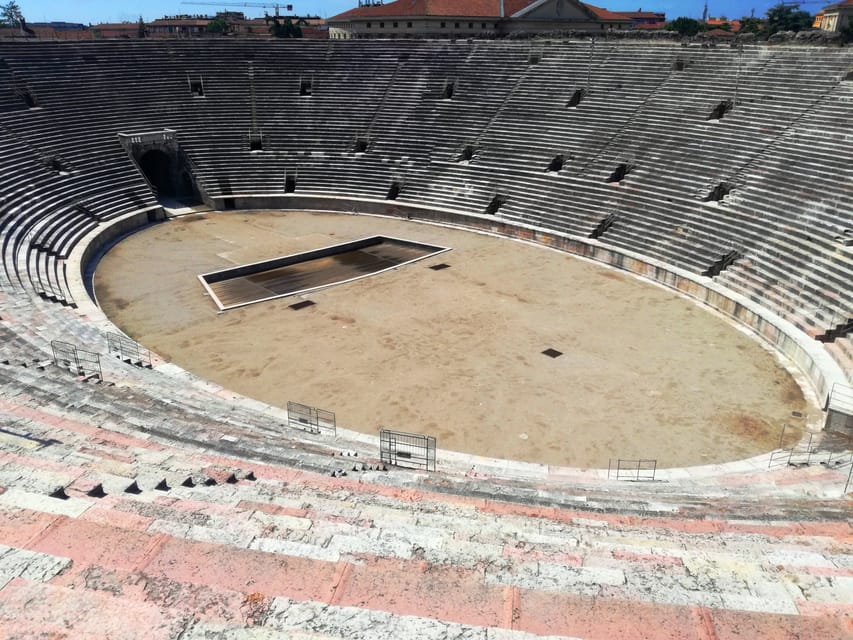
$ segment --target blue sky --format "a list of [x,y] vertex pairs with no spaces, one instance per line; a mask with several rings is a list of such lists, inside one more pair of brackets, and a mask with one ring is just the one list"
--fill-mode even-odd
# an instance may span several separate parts
[[[184,4],[179,0],[158,0],[145,3],[107,0],[17,0],[25,18],[30,22],[57,20],[86,23],[132,21],[138,20],[140,13],[145,20],[182,13],[213,13],[221,9],[243,10],[249,17],[263,16],[263,8],[242,7],[239,0],[232,5],[226,3],[216,6]],[[664,11],[668,19],[683,16],[698,18],[702,15],[704,0],[593,0],[589,3],[613,10],[627,10]],[[760,17],[778,0],[709,0],[709,15],[736,18],[749,14],[754,7],[756,17]],[[357,6],[359,0],[314,0],[310,2],[295,0],[286,0],[294,5],[294,13],[302,15],[308,14],[328,17]],[[831,4],[833,0],[817,2],[804,2],[801,8],[815,14],[822,6]],[[5,4],[5,0],[0,0],[0,4]]]

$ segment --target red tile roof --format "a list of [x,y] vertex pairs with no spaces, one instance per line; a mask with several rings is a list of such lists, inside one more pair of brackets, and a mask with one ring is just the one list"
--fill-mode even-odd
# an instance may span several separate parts
[[599,20],[616,21],[629,22],[630,20],[620,13],[612,12],[606,9],[597,7],[586,3],[580,3],[585,7],[593,12]]
[[659,18],[664,12],[655,12],[637,11],[635,12],[616,12],[620,15],[630,18],[635,19],[644,19]]
[[[386,4],[354,8],[331,18],[331,20],[341,20],[350,18],[428,16],[489,17],[495,17],[500,15],[500,0],[397,0]],[[532,4],[536,0],[504,0],[504,15],[509,16]]]
[[843,0],[843,1],[836,3],[830,5],[823,8],[822,11],[823,12],[839,9],[842,7],[847,6],[853,5],[853,0]]
[[732,32],[736,32],[740,30],[741,26],[740,20],[732,20],[720,18],[710,18],[704,23],[711,27],[721,27],[726,24],[730,26]]
[[145,24],[148,26],[188,26],[205,27],[210,22],[210,18],[197,19],[199,18],[160,18]]
[[[495,18],[500,16],[500,0],[398,0],[386,4],[358,7],[332,17],[329,21],[338,21],[359,18],[380,18],[425,16],[438,17],[443,16],[481,18]],[[510,17],[533,4],[538,0],[504,0],[504,15]],[[628,21],[624,16],[590,5],[580,3],[592,12],[599,20]]]
[[715,28],[705,32],[702,32],[700,35],[711,37],[716,37],[731,38],[735,37],[734,33],[719,28]]

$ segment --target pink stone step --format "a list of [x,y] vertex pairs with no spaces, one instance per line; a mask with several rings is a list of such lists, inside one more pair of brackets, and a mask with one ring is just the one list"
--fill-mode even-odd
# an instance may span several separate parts
[[120,595],[126,600],[143,602],[153,605],[173,617],[202,620],[209,624],[244,622],[246,594],[217,587],[175,582],[161,576],[153,576],[137,571],[127,571],[115,568],[78,563],[52,580],[51,584],[76,590],[93,590]]
[[746,637],[760,638],[764,640],[788,640],[793,638],[812,639],[832,638],[839,640],[850,640],[853,636],[853,625],[849,616],[839,616],[837,611],[820,616],[796,616],[762,613],[756,613],[719,609],[710,611],[714,634],[709,638],[716,640],[741,640]]
[[[197,597],[232,610],[237,605],[233,593],[260,594],[265,598],[280,597],[385,611],[396,615],[432,618],[466,625],[497,626],[534,633],[576,636],[593,640],[616,637],[672,639],[735,638],[735,629],[751,629],[757,637],[784,638],[816,629],[838,640],[850,637],[836,608],[812,611],[810,618],[671,605],[606,597],[595,598],[570,592],[538,591],[485,583],[482,571],[415,560],[408,561],[367,556],[356,562],[326,562],[131,531],[90,521],[62,517],[40,522],[29,514],[21,514],[18,523],[31,530],[26,548],[72,559],[75,574],[105,572],[123,584],[124,576],[137,575],[178,592],[202,594]],[[79,576],[56,577],[57,584],[79,584]]]
[[0,519],[0,543],[15,547],[25,547],[27,543],[43,535],[53,525],[61,521],[63,517],[38,511],[22,510],[11,510],[2,512]]
[[27,548],[68,558],[78,562],[128,570],[144,565],[151,555],[156,553],[159,545],[165,542],[161,537],[87,520],[61,517],[40,532],[27,543]]
[[521,594],[513,627],[542,635],[563,635],[593,640],[609,640],[615,638],[631,638],[635,640],[711,640],[704,633],[704,620],[695,616],[692,608],[582,596],[569,596],[559,593],[525,592]]
[[0,634],[4,637],[30,638],[124,638],[135,640],[170,640],[178,636],[187,623],[186,618],[139,599],[117,597],[110,592],[87,589],[71,589],[50,584],[32,583],[19,579],[10,583],[0,591]]

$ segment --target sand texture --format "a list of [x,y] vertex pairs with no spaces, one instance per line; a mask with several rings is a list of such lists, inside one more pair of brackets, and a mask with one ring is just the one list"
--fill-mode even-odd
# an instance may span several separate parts
[[[609,458],[654,458],[660,466],[682,466],[740,459],[776,448],[782,425],[790,424],[788,443],[799,438],[803,421],[792,418],[792,411],[816,415],[792,377],[762,345],[718,316],[673,292],[623,273],[559,252],[506,239],[430,225],[378,217],[292,212],[231,212],[188,216],[147,228],[119,243],[103,258],[96,272],[96,295],[105,312],[129,335],[182,367],[240,393],[283,407],[291,400],[335,411],[339,426],[374,434],[382,427],[436,436],[439,447],[482,455],[578,467],[606,467]],[[295,311],[288,306],[305,298],[284,298],[219,313],[197,278],[197,274],[380,234],[449,247],[452,251],[368,278],[306,295],[317,304]],[[548,347],[564,353],[555,359],[541,354]],[[451,267],[438,272],[427,268],[442,261]]]

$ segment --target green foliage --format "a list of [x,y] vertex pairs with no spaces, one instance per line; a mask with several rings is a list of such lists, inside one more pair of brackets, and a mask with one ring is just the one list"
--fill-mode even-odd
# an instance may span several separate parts
[[142,38],[146,38],[146,26],[141,15],[138,20],[137,27],[137,37]]
[[278,17],[273,17],[270,26],[270,33],[277,38],[302,38],[302,30],[298,25],[294,25],[290,19],[286,18],[283,24],[280,24]]
[[849,43],[853,43],[853,24],[849,24],[840,29],[839,32],[841,35],[841,41],[846,44]]
[[209,33],[220,34],[224,34],[228,32],[228,25],[226,21],[222,17],[218,17],[210,21],[209,21],[206,27],[206,31]]
[[16,27],[21,26],[23,19],[24,19],[19,5],[13,0],[4,5],[0,5],[0,23],[7,26]]
[[757,35],[762,32],[763,25],[761,20],[757,18],[744,16],[740,21],[741,25],[739,33],[751,33]]
[[799,10],[799,5],[785,5],[780,3],[768,9],[765,31],[767,36],[778,32],[785,31],[792,31],[796,32],[811,28],[813,21],[813,16],[806,11]]
[[665,29],[671,31],[675,31],[684,36],[694,36],[706,29],[706,25],[701,21],[686,17],[680,17],[667,23]]

